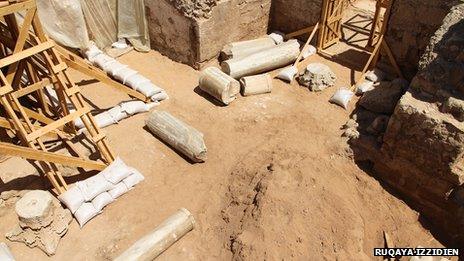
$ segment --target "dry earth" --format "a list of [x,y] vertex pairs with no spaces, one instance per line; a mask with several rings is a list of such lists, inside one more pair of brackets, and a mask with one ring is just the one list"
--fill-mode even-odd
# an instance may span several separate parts
[[[249,97],[241,97],[227,107],[221,107],[203,96],[197,89],[198,72],[187,66],[173,62],[155,52],[147,54],[131,52],[120,59],[148,77],[168,91],[170,98],[155,109],[168,111],[204,133],[209,157],[205,164],[191,164],[144,129],[145,114],[135,116],[105,129],[113,149],[130,165],[140,170],[147,177],[144,182],[109,206],[81,230],[74,220],[67,234],[61,241],[53,260],[102,260],[112,258],[155,227],[178,208],[185,207],[193,213],[197,222],[196,228],[163,254],[159,260],[216,260],[220,259],[275,260],[279,259],[314,260],[372,260],[372,248],[383,246],[382,231],[388,231],[397,246],[407,247],[424,246],[441,246],[418,220],[418,214],[401,201],[390,194],[373,178],[361,170],[351,159],[349,147],[341,136],[340,127],[345,123],[355,104],[347,111],[327,102],[337,88],[330,88],[321,93],[311,93],[306,89],[275,80],[272,94]],[[31,179],[36,181],[33,167],[23,160],[12,158],[0,165],[1,191],[13,189]],[[107,108],[128,98],[124,95],[101,84],[82,81],[84,93],[89,100],[100,108]],[[47,260],[46,255],[37,249],[31,249],[19,243],[7,242],[18,260]],[[16,221],[11,199],[0,209],[1,221],[0,234],[3,235],[11,229]],[[348,85],[353,73],[347,68],[316,56],[311,61],[321,61],[330,66],[337,75],[337,86]],[[73,79],[84,77],[74,72]]]

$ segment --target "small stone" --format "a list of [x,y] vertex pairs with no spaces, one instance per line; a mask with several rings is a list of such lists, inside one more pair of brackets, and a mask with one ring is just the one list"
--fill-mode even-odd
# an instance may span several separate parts
[[359,127],[359,124],[355,121],[357,120],[351,119],[350,119],[343,125],[343,129],[348,129],[350,128],[355,129]]
[[374,120],[371,124],[367,129],[367,132],[374,135],[377,135],[381,133],[384,133],[387,127],[389,119],[389,117],[385,115],[381,115],[374,119]]
[[346,129],[344,133],[341,135],[344,137],[346,137],[350,139],[355,139],[359,138],[360,134],[356,129],[354,129],[348,128],[350,129]]
[[327,88],[335,85],[336,76],[331,70],[328,66],[320,63],[310,63],[307,67],[304,73],[298,77],[298,82],[302,85],[308,87],[312,91],[316,92],[321,91]]
[[449,97],[447,101],[442,105],[441,110],[442,112],[451,114],[459,121],[463,122],[464,120],[464,101],[453,97]]

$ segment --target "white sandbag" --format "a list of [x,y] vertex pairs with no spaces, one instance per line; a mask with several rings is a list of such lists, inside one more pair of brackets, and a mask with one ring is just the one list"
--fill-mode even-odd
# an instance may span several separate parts
[[344,88],[340,88],[339,90],[335,92],[335,94],[331,97],[329,101],[338,105],[346,109],[348,108],[349,101],[350,101],[354,94],[351,90]]
[[105,179],[115,185],[122,181],[123,179],[127,177],[132,173],[132,169],[125,164],[120,157],[117,157],[111,164],[102,171],[100,173]]
[[78,222],[81,228],[90,220],[97,215],[98,215],[99,211],[96,209],[95,208],[92,203],[83,203],[79,208],[74,214],[74,215]]
[[269,37],[273,40],[274,40],[275,44],[278,45],[284,42],[284,40],[283,33],[279,32],[274,32],[270,34],[269,33]]
[[107,192],[104,192],[95,197],[91,202],[95,209],[99,212],[101,212],[103,208],[114,201],[114,200],[111,195]]
[[2,242],[0,242],[0,260],[3,261],[15,261],[15,259],[12,254],[10,250],[6,244]]
[[155,85],[151,82],[144,82],[136,86],[136,90],[141,93],[147,97],[151,97],[154,95],[163,91],[163,89]]
[[110,74],[111,75],[117,75],[120,70],[128,68],[128,66],[121,63],[115,60],[115,62],[110,64],[110,65],[105,66],[104,71]]
[[84,197],[77,184],[65,192],[58,196],[58,199],[70,210],[73,215],[77,210],[85,201]]
[[125,182],[121,182],[117,184],[116,184],[114,188],[108,191],[108,192],[114,200],[115,199],[116,199],[127,192],[129,190],[127,186],[123,183]]
[[113,184],[106,180],[106,178],[100,173],[96,175],[85,180],[81,182],[78,182],[77,185],[82,193],[83,196],[86,201],[90,201],[98,195],[113,188],[114,186]]
[[306,58],[313,55],[317,53],[317,49],[313,46],[312,45],[308,45],[306,49],[304,51],[302,55],[303,59],[307,59]]
[[150,98],[153,102],[157,102],[168,99],[169,97],[165,91],[163,91],[161,92],[156,94],[150,97]]
[[357,95],[361,95],[368,91],[373,90],[374,88],[374,82],[373,82],[366,80],[362,82],[361,82],[356,85],[356,93]]
[[277,76],[276,76],[277,78],[285,81],[290,82],[294,79],[295,75],[299,72],[298,71],[297,67],[293,66],[289,66],[281,70]]
[[374,69],[368,72],[365,76],[366,79],[370,81],[375,83],[376,82],[380,82],[384,80],[385,80],[386,76],[387,76],[386,73],[376,68],[374,68]]
[[115,59],[103,53],[102,53],[98,55],[94,58],[94,65],[95,63],[98,67],[103,69],[106,63],[110,62],[114,62],[115,60]]
[[129,115],[132,115],[143,112],[147,112],[148,111],[156,105],[155,103],[151,103],[147,104],[141,101],[128,101],[130,102],[125,102],[120,104],[121,109]]
[[95,58],[99,55],[104,53],[98,48],[98,47],[93,44],[89,44],[91,45],[85,50],[85,55],[90,62],[94,63],[95,62]]
[[112,48],[119,49],[124,49],[128,48],[128,44],[127,44],[125,39],[123,38],[119,38],[117,42],[114,42],[111,46]]
[[128,68],[124,68],[124,69],[117,71],[117,73],[112,76],[123,83],[131,76],[136,75],[138,72],[132,69]]
[[[108,111],[106,111],[94,116],[94,119],[97,124],[100,127],[98,128],[103,128],[110,125],[118,123],[118,121],[116,121]],[[79,118],[75,120],[74,123],[77,129],[81,129],[85,128],[85,126],[81,119]]]
[[127,78],[125,82],[128,86],[134,89],[136,89],[136,85],[137,86],[143,83],[150,82],[152,82],[147,78],[145,77],[140,74],[136,74]]
[[123,182],[126,186],[127,188],[131,188],[138,184],[139,183],[144,180],[144,176],[137,170],[133,168],[131,168],[132,174],[127,177],[123,180]]

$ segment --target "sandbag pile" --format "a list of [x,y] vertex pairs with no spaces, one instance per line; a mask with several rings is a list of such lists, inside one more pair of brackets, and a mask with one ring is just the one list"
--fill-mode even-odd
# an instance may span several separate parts
[[143,76],[136,71],[130,68],[126,65],[119,62],[115,59],[102,52],[98,47],[92,45],[84,52],[89,61],[122,83],[141,93],[145,96],[151,99],[152,101],[157,102],[167,99],[168,97],[167,93],[161,88],[152,83],[149,79]]
[[137,184],[144,180],[144,176],[137,170],[128,166],[118,157],[118,158],[106,168],[98,174],[83,181],[77,183],[66,192],[62,194],[57,198],[68,208],[77,220],[81,228],[90,220],[97,215],[101,213],[103,208],[114,201],[119,197],[129,191]]
[[[94,119],[99,128],[103,128],[113,124],[117,124],[118,122],[131,116],[140,113],[147,112],[158,104],[157,102],[149,103],[145,103],[141,101],[129,101],[127,102],[123,102],[110,109],[103,112],[94,116]],[[59,100],[55,91],[51,86],[46,86],[49,101],[55,106],[59,106]],[[74,121],[76,128],[82,130],[85,128],[84,124],[80,118],[79,118]],[[67,108],[70,112],[74,112],[75,110],[74,106],[67,100]]]
[[[130,101],[128,102],[123,102],[108,110],[94,116],[95,121],[100,128],[103,128],[113,124],[116,124],[123,119],[127,118],[138,113],[147,112],[151,109],[157,105],[157,103],[149,103],[147,104],[141,101]],[[76,119],[75,124],[76,128],[81,129],[85,128],[85,127],[81,119]]]

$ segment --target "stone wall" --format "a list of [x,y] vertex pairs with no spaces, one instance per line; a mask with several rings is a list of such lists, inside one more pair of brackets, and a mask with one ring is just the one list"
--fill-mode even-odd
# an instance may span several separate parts
[[272,0],[232,0],[220,1],[206,0],[193,2],[182,0],[146,0],[147,16],[152,47],[172,59],[192,66],[198,69],[205,63],[217,56],[224,45],[230,42],[256,38],[267,33]]
[[412,79],[418,68],[417,66],[420,58],[424,52],[430,38],[440,26],[443,19],[449,11],[455,0],[395,0],[392,9],[387,32],[386,38],[397,60],[405,75],[408,79]]
[[408,199],[412,201],[415,207],[446,235],[452,245],[464,244],[464,108],[464,41],[464,3],[455,6],[443,21],[441,26],[429,41],[424,54],[418,64],[419,71],[414,78],[408,91],[400,100],[389,122],[381,143],[381,159],[374,160],[374,170],[380,178],[396,189]]
[[271,26],[272,30],[277,30],[285,33],[289,33],[315,24],[319,21],[321,14],[322,4],[322,0],[273,0],[272,5]]

